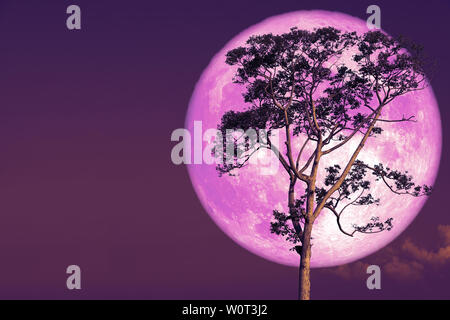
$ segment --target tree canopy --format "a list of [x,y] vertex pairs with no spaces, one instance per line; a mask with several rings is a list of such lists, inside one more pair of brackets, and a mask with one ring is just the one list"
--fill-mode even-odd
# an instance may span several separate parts
[[[251,106],[242,112],[229,111],[224,114],[218,127],[225,138],[228,130],[266,130],[269,134],[264,142],[250,143],[248,137],[240,141],[236,137],[233,145],[227,145],[223,151],[230,147],[235,161],[225,161],[216,167],[220,174],[231,173],[244,166],[256,149],[265,148],[273,149],[290,178],[291,188],[299,180],[305,183],[305,194],[289,202],[289,213],[274,211],[275,222],[271,223],[271,231],[296,244],[303,241],[302,225],[315,219],[324,208],[333,212],[337,219],[338,226],[345,235],[353,236],[355,232],[374,233],[392,229],[392,217],[382,222],[376,215],[364,226],[353,225],[353,231],[346,231],[340,224],[341,213],[350,206],[378,205],[379,201],[370,191],[371,183],[368,178],[370,174],[396,194],[406,194],[417,197],[430,194],[431,186],[416,184],[408,172],[390,168],[384,164],[368,164],[358,160],[358,156],[368,138],[384,133],[378,123],[414,121],[414,115],[404,116],[400,119],[384,119],[382,109],[397,97],[426,87],[425,62],[420,47],[389,36],[380,31],[372,31],[362,35],[351,32],[343,32],[329,26],[309,31],[292,28],[289,32],[278,35],[271,34],[255,35],[249,38],[245,45],[229,51],[226,56],[226,63],[237,68],[233,81],[245,87],[243,101]],[[338,150],[352,139],[359,139],[359,144],[343,168],[336,164],[327,168],[322,181],[318,181],[318,165],[321,158]],[[283,128],[286,134],[286,153],[281,153],[270,141],[270,131]],[[308,144],[314,144],[314,151],[301,164],[302,154]],[[293,150],[292,138],[304,139],[300,150]]]

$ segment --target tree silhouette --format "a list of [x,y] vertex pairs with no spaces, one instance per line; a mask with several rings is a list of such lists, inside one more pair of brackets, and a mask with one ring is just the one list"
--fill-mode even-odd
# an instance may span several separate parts
[[[384,184],[395,194],[406,194],[416,197],[429,194],[432,187],[417,185],[408,173],[387,167],[382,164],[367,164],[357,159],[367,140],[384,132],[377,124],[381,122],[394,122],[415,121],[413,116],[396,119],[383,119],[382,114],[383,108],[397,97],[425,87],[427,83],[424,70],[425,64],[419,47],[376,31],[358,35],[354,32],[342,32],[330,26],[310,32],[293,28],[287,33],[279,35],[268,34],[251,36],[244,46],[229,51],[226,56],[226,63],[237,68],[233,81],[246,87],[242,98],[252,106],[241,112],[228,111],[224,114],[218,127],[222,134],[223,143],[229,136],[229,130],[241,129],[268,132],[263,141],[255,142],[251,135],[233,137],[234,144],[225,144],[219,156],[225,158],[217,167],[219,174],[235,174],[235,170],[243,167],[257,150],[264,148],[273,150],[290,179],[288,195],[288,213],[273,211],[274,220],[271,224],[271,232],[284,237],[294,245],[292,249],[300,255],[299,285],[299,299],[310,299],[310,275],[311,235],[314,222],[324,209],[331,211],[336,217],[338,227],[346,236],[352,236],[356,233],[376,233],[393,228],[393,217],[383,221],[374,215],[366,225],[353,225],[353,230],[345,230],[341,224],[341,218],[347,207],[377,205],[380,200],[370,193],[371,183],[368,179],[369,175]],[[336,151],[353,139],[358,139],[359,143],[350,156],[346,165],[342,168],[336,164],[325,169],[323,181],[319,179],[319,162]],[[282,154],[270,140],[270,133],[277,129],[284,131],[286,152]],[[298,181],[304,186],[304,193],[297,198],[294,188]],[[303,139],[300,150],[294,150],[292,139]],[[304,153],[309,143],[314,151],[305,157]]]

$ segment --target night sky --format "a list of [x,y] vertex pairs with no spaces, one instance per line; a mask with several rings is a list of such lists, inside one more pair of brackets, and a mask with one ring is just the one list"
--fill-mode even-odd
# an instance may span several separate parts
[[[292,11],[315,9],[338,11],[366,19],[366,8],[373,3],[381,7],[382,28],[393,35],[402,34],[421,44],[438,65],[432,83],[440,108],[444,138],[441,165],[433,194],[419,215],[405,232],[386,248],[356,263],[336,268],[312,270],[312,299],[450,299],[450,218],[448,204],[450,169],[447,147],[450,94],[447,77],[450,71],[448,32],[450,5],[449,1],[302,1],[298,0],[159,1],[90,1],[84,0],[2,1],[0,9],[0,298],[53,299],[296,299],[298,269],[275,264],[254,255],[237,245],[216,226],[202,207],[191,185],[186,167],[172,164],[169,153],[174,145],[170,140],[172,130],[183,127],[190,96],[199,77],[215,53],[240,31],[271,16]],[[365,265],[378,264],[382,267],[382,290],[367,290]],[[66,8],[71,4],[80,5],[82,12],[82,31],[69,31],[66,27]],[[80,265],[82,272],[82,289],[70,291],[66,288],[66,267],[72,264]]]

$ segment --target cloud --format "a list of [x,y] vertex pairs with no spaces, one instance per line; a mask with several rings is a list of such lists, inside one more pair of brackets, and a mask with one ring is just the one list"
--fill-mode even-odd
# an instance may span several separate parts
[[334,268],[324,269],[325,270],[347,280],[357,277],[366,277],[367,273],[366,272],[369,265],[369,264],[358,261],[358,262],[353,263],[339,266]]
[[438,227],[438,231],[440,235],[443,239],[445,243],[445,245],[449,246],[450,244],[450,225],[439,225]]
[[[450,263],[450,225],[440,225],[436,228],[442,241],[436,250],[431,250],[421,247],[408,238],[396,246],[391,246],[381,251],[371,258],[371,261],[375,260],[383,272],[385,272],[390,276],[399,280],[417,280],[423,277],[425,268],[432,267],[435,269],[445,267]],[[347,279],[365,277],[367,268],[370,264],[363,261],[353,263],[326,270],[342,278]]]
[[400,280],[417,280],[421,278],[423,273],[424,267],[423,265],[415,261],[408,261],[402,260],[398,257],[394,256],[391,261],[388,262],[382,266],[382,270],[388,274]]
[[429,251],[425,249],[421,248],[416,245],[409,239],[406,239],[401,248],[404,252],[410,254],[413,258],[422,263],[428,264],[439,265],[445,264],[449,262],[450,256],[450,245],[445,246],[440,248],[436,251]]

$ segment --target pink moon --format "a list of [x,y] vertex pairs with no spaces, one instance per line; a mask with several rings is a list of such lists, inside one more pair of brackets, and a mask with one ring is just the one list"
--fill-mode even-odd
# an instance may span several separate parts
[[[289,250],[293,245],[280,237],[270,233],[270,224],[274,209],[287,212],[288,175],[281,169],[274,175],[262,175],[258,166],[250,165],[240,170],[238,176],[218,176],[215,165],[203,164],[188,164],[188,169],[193,186],[204,208],[222,231],[243,247],[255,254],[271,261],[290,266],[299,266],[299,254]],[[432,89],[428,87],[424,90],[406,94],[393,101],[384,112],[384,118],[399,119],[413,114],[418,122],[384,123],[380,125],[385,131],[378,137],[371,138],[361,153],[359,159],[371,164],[383,163],[390,167],[409,172],[417,183],[433,185],[438,169],[442,143],[440,115]],[[243,89],[240,85],[231,83],[235,69],[225,63],[225,55],[230,49],[243,45],[250,35],[270,33],[278,34],[286,32],[292,27],[309,30],[329,25],[343,31],[355,31],[359,34],[369,31],[364,20],[341,13],[321,11],[299,11],[269,18],[243,31],[226,44],[224,48],[213,58],[197,83],[191,99],[186,119],[186,128],[193,134],[194,121],[202,121],[203,131],[216,128],[224,112],[231,110],[241,111],[248,107],[241,96]],[[350,263],[373,253],[387,245],[403,232],[420,211],[426,201],[425,197],[416,198],[406,195],[394,195],[383,183],[372,183],[371,193],[380,199],[380,206],[353,207],[346,212],[341,225],[351,232],[353,223],[364,225],[373,216],[379,216],[381,220],[393,217],[394,229],[369,236],[358,233],[352,238],[339,231],[334,214],[324,210],[315,223],[313,230],[311,267],[327,267]],[[334,164],[343,164],[357,144],[356,140],[334,156],[328,159],[321,169]],[[298,184],[297,195],[302,193],[302,186]],[[204,140],[203,149],[209,144]]]

